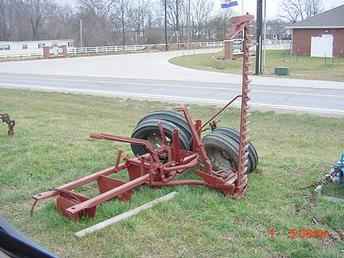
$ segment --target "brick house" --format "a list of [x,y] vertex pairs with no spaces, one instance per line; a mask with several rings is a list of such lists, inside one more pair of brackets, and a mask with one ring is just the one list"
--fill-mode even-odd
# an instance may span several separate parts
[[335,8],[319,14],[308,18],[287,27],[292,31],[292,53],[296,55],[303,55],[317,57],[344,57],[344,4]]

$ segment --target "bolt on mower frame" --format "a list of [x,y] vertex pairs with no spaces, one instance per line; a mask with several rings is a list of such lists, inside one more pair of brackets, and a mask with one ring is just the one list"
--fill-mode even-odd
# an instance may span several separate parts
[[[243,197],[247,189],[248,178],[246,173],[248,165],[248,116],[249,108],[248,104],[249,98],[249,52],[250,44],[249,25],[254,16],[247,15],[233,18],[232,19],[233,30],[232,35],[236,35],[242,31],[244,36],[243,73],[242,91],[240,95],[235,96],[231,101],[204,123],[200,120],[193,120],[186,105],[181,106],[178,110],[183,116],[191,132],[191,149],[182,148],[179,135],[181,132],[177,129],[173,129],[171,142],[166,142],[166,129],[160,121],[158,126],[161,142],[157,147],[147,140],[113,135],[105,133],[96,133],[89,135],[92,139],[113,141],[143,146],[147,153],[132,158],[122,157],[123,151],[119,152],[114,166],[76,180],[47,192],[37,194],[33,196],[34,202],[31,213],[39,201],[51,198],[56,198],[56,206],[59,212],[69,218],[77,220],[84,216],[89,217],[94,217],[98,205],[115,198],[127,202],[131,197],[135,188],[144,185],[155,187],[186,185],[201,185],[216,189],[233,198]],[[241,99],[240,139],[239,148],[239,160],[237,169],[219,170],[215,171],[206,151],[201,135],[207,125],[216,127],[215,119],[222,113],[237,99]],[[97,183],[100,194],[91,199],[75,191],[79,187],[86,185],[93,182]],[[196,168],[200,180],[182,180],[177,177],[192,168]],[[127,170],[129,177],[128,183],[110,176]]]

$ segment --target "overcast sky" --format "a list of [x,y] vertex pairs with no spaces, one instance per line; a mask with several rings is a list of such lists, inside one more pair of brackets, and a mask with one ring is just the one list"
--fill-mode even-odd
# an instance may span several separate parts
[[[276,17],[278,16],[280,11],[279,6],[280,1],[289,1],[287,0],[266,0],[267,2],[267,16],[270,18]],[[256,0],[238,0],[239,4],[240,3],[244,2],[244,7],[245,11],[247,11],[253,14],[255,13],[256,5]],[[330,9],[342,4],[344,4],[344,0],[323,0],[325,10],[326,9]],[[75,5],[78,1],[79,0],[55,0],[58,2]],[[215,3],[214,9],[218,8],[220,11],[220,4],[226,0],[213,0]]]

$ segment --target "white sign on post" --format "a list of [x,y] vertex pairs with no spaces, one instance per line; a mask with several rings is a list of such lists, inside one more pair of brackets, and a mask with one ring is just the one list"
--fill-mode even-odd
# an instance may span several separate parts
[[324,34],[320,36],[313,36],[311,39],[311,57],[327,57],[332,58],[333,56],[333,35],[331,34]]

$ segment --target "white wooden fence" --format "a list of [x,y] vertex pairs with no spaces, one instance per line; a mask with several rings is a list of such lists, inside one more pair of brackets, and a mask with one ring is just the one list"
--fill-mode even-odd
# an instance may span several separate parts
[[[67,55],[73,57],[77,56],[100,55],[104,55],[120,53],[145,52],[144,51],[165,51],[165,44],[146,44],[144,45],[108,46],[86,47],[71,47],[67,48]],[[0,50],[0,60],[7,60],[30,59],[43,58],[43,49],[28,49],[24,50]],[[168,45],[170,50],[185,49],[190,48],[194,49],[201,48],[220,48],[224,46],[222,40],[217,42],[203,42],[181,43],[177,44],[175,43],[171,43]]]
[[[69,56],[97,55],[104,55],[124,52],[128,53],[133,52],[156,51],[163,51],[165,48],[165,44],[147,44],[143,45],[137,45],[115,46],[111,46],[89,47],[79,47],[68,48],[67,52]],[[193,42],[189,44],[187,43],[178,43],[180,44],[172,43],[168,45],[170,50],[182,49],[193,48],[191,49],[202,48],[223,48],[223,44],[222,40],[217,42]]]
[[39,58],[43,58],[43,49],[25,49],[23,50],[1,50],[0,53],[0,60],[17,59],[33,58],[31,59]]
[[[165,51],[165,44],[146,44],[144,45],[137,45],[115,46],[108,46],[86,47],[71,47],[67,49],[67,55],[72,57],[79,56],[104,55],[123,53],[158,51]],[[0,50],[0,60],[7,60],[30,59],[43,58],[43,49],[28,49],[24,50]],[[169,50],[186,49],[216,48],[223,48],[223,41],[216,41],[212,42],[194,42],[188,43],[184,42],[179,44],[173,43],[169,43]],[[267,49],[290,49],[291,41],[281,41],[279,40],[275,41],[267,40],[265,47]],[[240,47],[238,44],[234,44],[234,51],[240,52]]]
[[134,45],[132,46],[110,46],[90,47],[76,47],[68,48],[66,53],[70,56],[94,55],[107,54],[109,54],[121,52],[135,52],[142,51],[146,48],[143,46]]
[[265,48],[265,49],[276,50],[287,50],[291,49],[292,41],[290,40],[265,40],[264,44]]

